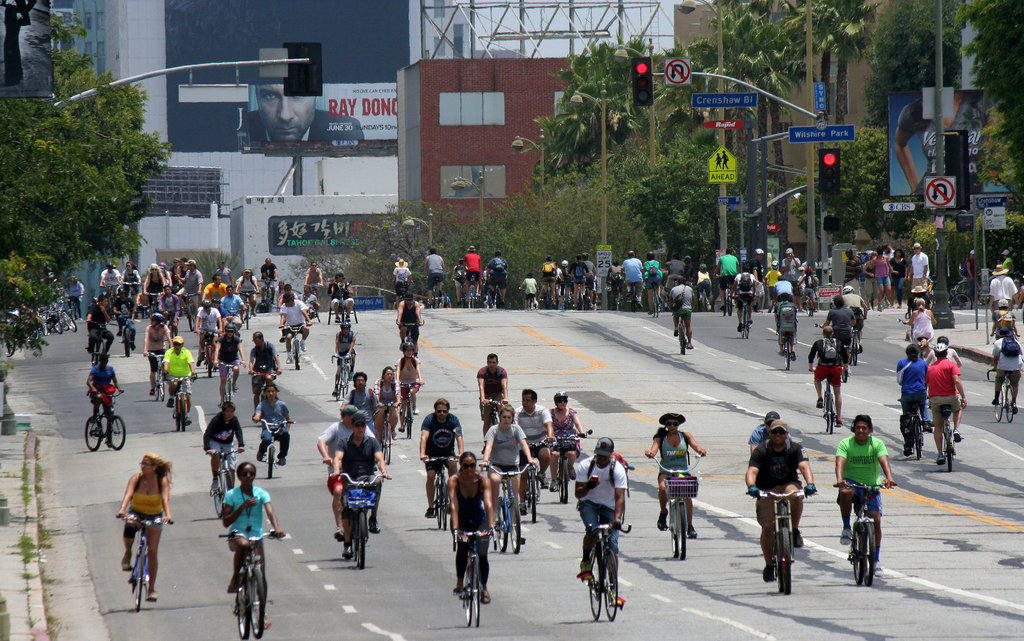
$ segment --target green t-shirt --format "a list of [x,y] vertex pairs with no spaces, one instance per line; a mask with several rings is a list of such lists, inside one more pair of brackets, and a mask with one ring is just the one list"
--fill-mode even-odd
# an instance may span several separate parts
[[659,262],[655,260],[645,261],[643,268],[643,276],[645,280],[655,277],[659,278],[663,278],[663,272],[661,271]]
[[176,355],[173,348],[164,352],[164,361],[169,363],[167,371],[168,377],[185,377],[191,375],[191,369],[189,365],[194,359],[189,350],[182,348],[179,354]]
[[739,262],[738,258],[731,254],[725,254],[719,258],[720,274],[722,276],[733,276],[737,275]]
[[880,439],[871,436],[865,445],[857,445],[854,435],[841,440],[837,447],[836,456],[845,458],[846,462],[843,473],[843,477],[866,485],[877,485],[882,483],[882,477],[880,472],[879,457],[888,455],[885,445]]

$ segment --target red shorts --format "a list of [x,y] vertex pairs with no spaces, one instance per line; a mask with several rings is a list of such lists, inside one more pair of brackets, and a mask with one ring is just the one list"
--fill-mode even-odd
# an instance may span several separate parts
[[818,381],[828,379],[832,387],[836,388],[840,388],[843,368],[843,365],[830,366],[819,364],[814,371],[814,378]]
[[328,476],[327,481],[327,486],[329,493],[333,496],[335,493],[335,488],[343,485],[343,477],[339,476]]

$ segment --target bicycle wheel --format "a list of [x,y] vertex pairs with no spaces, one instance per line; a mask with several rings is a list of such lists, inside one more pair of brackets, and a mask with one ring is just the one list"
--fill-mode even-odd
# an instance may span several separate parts
[[947,419],[947,422],[943,430],[945,452],[946,458],[947,471],[951,472],[953,468],[953,460],[955,452],[953,444],[952,428],[950,426]]
[[912,426],[914,438],[914,447],[917,460],[921,460],[922,450],[924,445],[923,440],[923,430],[920,416],[915,415],[912,422]]
[[258,639],[262,637],[265,629],[266,599],[266,584],[261,567],[257,565],[252,568],[250,576],[250,592],[252,604],[251,609],[251,616],[253,636]]
[[292,347],[291,351],[295,367],[296,370],[300,370],[300,346],[301,334],[295,334],[292,339]]
[[850,366],[856,366],[858,362],[858,354],[860,350],[860,340],[855,333],[854,335],[850,349]]
[[833,398],[828,381],[824,381],[827,387],[824,397],[824,415],[827,434],[832,434],[834,429],[835,413],[833,402]]
[[1005,412],[1006,402],[1006,398],[1008,391],[1005,384],[1000,390],[999,401],[994,408],[994,411],[996,416],[997,422],[1001,422]]
[[661,298],[659,294],[655,294],[653,300],[654,302],[652,311],[653,313],[653,317],[656,318],[659,316],[661,307]]
[[681,500],[675,502],[674,510],[675,514],[674,518],[675,524],[673,535],[675,540],[674,547],[677,553],[676,555],[679,560],[685,560],[686,556],[686,539],[687,523],[685,502]]
[[605,555],[604,565],[605,569],[605,587],[604,591],[605,601],[605,612],[606,616],[609,621],[614,621],[619,608],[618,601],[617,563],[614,555],[609,549]]
[[474,615],[478,614],[479,607],[474,592],[474,584],[476,579],[477,565],[477,560],[471,553],[465,575],[466,579],[464,586],[462,596],[463,605],[465,610],[467,627],[473,626]]
[[741,330],[741,337],[744,339],[749,339],[749,332],[750,324],[749,313],[749,309],[748,305],[744,305],[743,310],[741,316]]
[[382,451],[387,465],[391,465],[391,456],[393,444],[390,432],[391,428],[389,424],[386,421],[383,430],[386,433],[382,434],[384,442],[382,446]]
[[785,368],[788,372],[791,368],[792,358],[793,352],[791,339],[788,337],[783,340],[783,348],[785,352],[785,358],[786,364]]
[[187,415],[184,409],[185,405],[184,401],[180,396],[177,397],[175,402],[176,406],[175,421],[176,419],[176,431],[185,431],[186,427],[185,422]]
[[244,640],[249,638],[252,622],[251,597],[250,599],[248,581],[243,579],[241,582],[241,589],[236,593],[235,610],[238,627],[239,637]]
[[475,627],[479,627],[480,613],[480,609],[482,594],[482,587],[480,579],[479,566],[478,568],[479,561],[477,557],[475,564],[478,567],[475,567],[470,585],[472,589],[471,597],[473,613],[473,620]]
[[367,515],[365,509],[359,512],[358,522],[359,520],[356,536],[353,537],[353,541],[356,547],[355,552],[355,557],[357,568],[361,570],[365,568],[365,561],[366,545],[368,533]]
[[588,587],[591,609],[594,620],[599,620],[600,616],[603,596],[604,578],[604,568],[603,563],[592,548],[590,556],[592,577],[588,582]]
[[89,451],[97,451],[103,439],[104,433],[103,428],[100,422],[99,417],[94,415],[88,418],[85,425],[85,441]]
[[864,524],[863,534],[865,539],[862,548],[864,556],[865,566],[864,585],[870,587],[873,583],[874,573],[876,564],[875,559],[875,534],[873,521]]
[[537,523],[537,505],[539,501],[541,491],[539,477],[536,470],[532,470],[530,477],[530,485],[529,487],[530,499],[531,523]]
[[519,554],[521,550],[521,515],[519,507],[519,502],[517,498],[513,497],[510,503],[510,509],[512,524],[510,535],[512,539],[513,554]]
[[135,569],[133,576],[133,589],[135,601],[135,611],[138,612],[141,608],[148,581],[148,571],[145,546],[140,546],[136,558]]
[[214,480],[215,485],[211,489],[210,494],[212,499],[215,515],[219,518],[221,515],[222,502],[225,490],[222,484],[223,482],[220,473]]
[[1003,399],[1004,417],[1005,416],[1008,423],[1012,423],[1014,415],[1012,409],[1013,404],[1012,393],[1008,386],[1004,388]]
[[435,512],[435,516],[438,529],[444,529],[446,521],[447,514],[444,503],[444,493],[446,489],[444,485],[443,472],[439,470],[435,472],[433,505]]
[[789,524],[783,524],[777,533],[775,558],[776,556],[776,568],[779,592],[787,595],[791,593],[792,538]]
[[107,428],[106,433],[109,447],[115,450],[121,450],[124,446],[126,435],[126,428],[123,419],[117,414],[107,418]]
[[856,521],[853,528],[853,536],[851,544],[850,559],[853,566],[854,576],[857,585],[862,585],[865,580],[865,575],[867,571],[866,540],[864,524]]
[[340,389],[340,396],[347,396],[350,384],[351,375],[349,367],[347,365],[341,368]]
[[501,503],[501,514],[502,532],[500,549],[503,553],[507,551],[512,521],[511,522],[510,506],[508,498],[502,498]]
[[406,439],[411,439],[412,435],[414,418],[413,417],[414,408],[411,400],[407,400],[406,405],[406,409],[404,419],[404,424]]
[[568,496],[569,478],[567,453],[563,452],[560,457],[559,480],[559,502],[566,505],[568,501]]
[[276,447],[272,438],[271,442],[267,449],[267,464],[268,466],[267,475],[268,480],[273,478],[274,469],[276,461]]
[[128,334],[128,330],[125,326],[122,336],[122,340],[125,356],[126,357],[130,357],[131,353],[131,343]]

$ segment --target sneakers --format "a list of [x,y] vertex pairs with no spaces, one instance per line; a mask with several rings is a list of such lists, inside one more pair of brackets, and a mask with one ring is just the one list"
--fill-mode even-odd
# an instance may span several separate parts
[[930,422],[925,422],[922,427],[922,431],[925,433],[932,433],[933,431],[933,423],[929,421]]
[[419,413],[419,412],[418,408],[414,408],[413,413],[414,415],[418,415]]
[[657,522],[657,527],[659,531],[665,531],[668,529],[667,522],[667,511],[660,513]]
[[265,451],[263,452],[259,452],[257,455],[257,461],[260,462],[264,462],[266,458],[266,453]]
[[793,544],[794,548],[804,548],[804,542],[801,533],[799,529],[793,529],[792,534],[793,540]]
[[370,533],[378,534],[381,531],[378,524],[376,517],[371,516],[368,521],[368,529]]
[[674,329],[673,335],[674,337],[678,337],[679,335],[679,331],[677,327],[676,329]]
[[287,364],[292,364],[293,362],[293,358],[290,351],[289,352],[287,356],[286,363]]
[[687,528],[687,538],[694,539],[698,538],[698,534],[693,525],[691,523]]
[[876,565],[874,570],[874,574],[875,578],[882,578],[884,575],[883,570],[881,566]]
[[694,349],[692,342],[688,342],[686,347],[688,348],[686,349]]
[[344,547],[342,557],[347,560],[353,558],[353,552],[351,544],[345,544]]
[[336,541],[341,542],[344,540],[344,532],[339,527],[334,534],[334,537]]
[[591,570],[592,570],[592,565],[590,561],[586,560],[581,560],[580,565],[580,572],[576,576],[579,580],[584,581],[590,581],[593,577]]
[[306,350],[306,343],[305,339],[300,339],[300,352],[305,352]]
[[841,545],[849,545],[852,540],[852,530],[846,526],[842,531],[841,535],[840,540]]
[[174,398],[172,397],[173,398],[168,398],[166,405],[167,408],[172,408],[174,404]]
[[912,455],[913,449],[913,445],[909,444],[905,444],[903,450],[903,454],[908,457]]
[[946,462],[946,458],[944,454],[941,453],[937,455],[936,460],[936,465],[944,465]]
[[998,395],[993,398],[993,399],[991,403],[993,406],[998,406],[1000,403],[1000,399]]
[[742,324],[741,324],[737,326],[737,332],[742,332]]
[[132,568],[131,563],[131,550],[125,552],[121,560],[121,569],[124,571],[131,571]]
[[550,482],[549,487],[550,492],[555,493],[559,491],[558,483],[557,479],[552,478]]
[[825,406],[824,405],[823,400],[819,398],[816,402],[816,408],[821,409]]
[[1017,414],[1018,410],[1015,401],[1014,401],[1011,408],[1012,414]]
[[524,504],[520,504],[519,508],[519,512],[521,516],[525,516],[527,513],[527,506]]
[[158,595],[156,591],[151,588],[148,592],[146,599],[149,602],[156,602],[158,599]]
[[155,395],[155,388],[151,388],[149,392],[150,397]]
[[278,457],[277,461],[277,465],[281,467],[287,466],[286,465],[286,458],[284,457]]
[[546,478],[542,476],[540,479],[540,485],[541,489],[547,489],[548,487],[548,482]]
[[960,434],[958,430],[954,429],[953,434],[953,438],[954,442],[958,443],[962,441],[963,439],[962,435]]
[[775,579],[775,568],[773,564],[770,564],[765,566],[763,570],[762,576],[764,583],[772,583]]
[[436,513],[435,509],[431,505],[426,511],[424,516],[429,519],[430,518],[434,518],[436,517]]

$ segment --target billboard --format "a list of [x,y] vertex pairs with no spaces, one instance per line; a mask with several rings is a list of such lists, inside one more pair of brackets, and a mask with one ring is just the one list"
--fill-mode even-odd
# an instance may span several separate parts
[[[328,85],[367,85],[390,84],[392,97],[398,69],[410,64],[410,39],[409,0],[366,1],[358,0],[168,0],[165,4],[165,53],[167,67],[199,63],[259,59],[259,48],[281,47],[284,42],[320,42],[322,46],[322,66],[326,100]],[[176,89],[167,92],[167,137],[176,152],[239,151],[239,133],[248,128],[247,115],[251,104],[229,103],[179,103]],[[235,83],[236,69],[226,68],[194,72],[194,83]],[[246,67],[239,70],[239,82],[252,85],[271,79],[260,79],[256,68]],[[179,75],[168,78],[169,88],[188,80]],[[329,105],[318,98],[317,110],[329,112]],[[363,96],[346,95],[348,99],[357,98],[357,107],[361,109]],[[363,130],[364,140],[373,140],[368,134],[372,129]],[[339,121],[338,128],[348,127]]]
[[245,146],[257,149],[275,143],[307,143],[311,146],[354,146],[365,140],[395,140],[397,136],[397,89],[395,83],[337,84],[325,84],[321,97],[284,96],[282,83],[249,85],[249,102],[242,123]]
[[[923,119],[921,92],[901,92],[888,94],[888,146],[889,192],[891,196],[922,196],[924,176],[934,173],[935,143],[935,132],[932,119]],[[963,90],[954,92],[954,117],[944,119],[944,130],[968,130],[970,171],[972,179],[971,193],[1000,192],[1007,190],[1003,187],[990,183],[983,183],[978,177],[976,166],[985,137],[981,130],[990,124],[991,103],[980,90]]]
[[3,10],[3,61],[3,82],[0,88],[0,98],[51,98],[53,94],[53,70],[51,54],[50,17],[50,0],[3,0],[0,4]]

